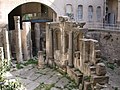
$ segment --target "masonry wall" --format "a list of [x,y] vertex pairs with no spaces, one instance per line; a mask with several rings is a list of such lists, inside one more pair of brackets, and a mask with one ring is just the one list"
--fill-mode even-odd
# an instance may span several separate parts
[[111,31],[105,30],[107,31],[90,31],[87,33],[87,37],[91,37],[99,41],[99,43],[101,51],[101,55],[102,57],[107,59],[109,62],[113,63],[117,61],[118,62],[120,62],[120,31]]

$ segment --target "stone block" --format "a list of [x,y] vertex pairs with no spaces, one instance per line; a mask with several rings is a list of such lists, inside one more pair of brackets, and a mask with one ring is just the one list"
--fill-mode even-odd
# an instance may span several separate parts
[[81,82],[82,83],[83,76],[84,75],[77,70],[77,72],[75,68],[73,68],[67,67],[67,71],[68,75],[72,78],[71,79],[75,80],[75,81],[77,84],[78,86]]
[[87,76],[90,76],[92,72],[91,70],[92,70],[91,66],[92,67],[89,63],[84,63],[84,67],[83,65],[84,69],[85,70],[81,73],[83,73]]
[[90,72],[91,74],[95,74],[96,70],[96,67],[94,66],[90,66]]
[[83,78],[83,74],[82,74],[78,71],[76,71],[75,74],[74,78],[76,83],[77,83],[78,86],[81,82],[82,83]]
[[96,58],[100,58],[101,56],[101,51],[99,50],[95,50],[96,56]]
[[91,83],[86,81],[84,81],[84,90],[91,90]]
[[107,83],[108,83],[109,79],[109,77],[107,76],[102,76],[92,75],[91,78],[91,80],[90,80],[93,85],[95,85],[97,83],[103,85]]
[[120,60],[115,60],[115,62],[119,67],[120,65]]
[[94,85],[94,90],[99,90],[104,89],[107,90],[104,88],[108,87],[105,85],[101,85],[97,83],[95,87]]
[[43,51],[39,51],[38,54],[38,68],[44,68],[44,64],[46,64],[44,62]]
[[96,74],[99,76],[104,76],[106,73],[106,68],[104,63],[98,63],[96,66]]

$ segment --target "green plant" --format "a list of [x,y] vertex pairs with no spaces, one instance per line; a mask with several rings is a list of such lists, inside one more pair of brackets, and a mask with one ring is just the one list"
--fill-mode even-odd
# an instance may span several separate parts
[[51,90],[52,86],[53,88],[55,84],[46,84],[42,83],[34,90],[40,90],[44,89],[45,90]]
[[84,80],[89,82],[91,78],[91,76],[84,76]]
[[112,69],[113,70],[114,70],[116,66],[115,65],[111,63],[107,63],[107,67]]
[[22,63],[18,63],[16,66],[18,70],[19,69],[23,68],[23,67]]
[[4,76],[4,72],[5,74],[8,69],[9,71],[10,65],[9,67],[8,62],[5,58],[5,60],[1,60],[0,63],[0,90],[23,90],[19,88],[22,86],[21,85],[17,80],[12,80],[6,79]]
[[5,79],[4,81],[4,85],[3,83],[0,88],[3,90],[20,90],[21,86],[21,83],[18,82],[18,80],[9,80]]
[[38,64],[38,61],[36,60],[31,59],[29,60],[25,63],[22,65],[28,66],[26,65],[33,64]]

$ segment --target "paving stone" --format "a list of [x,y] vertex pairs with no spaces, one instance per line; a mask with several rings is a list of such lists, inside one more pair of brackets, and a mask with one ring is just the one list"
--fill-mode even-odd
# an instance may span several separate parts
[[46,82],[46,80],[47,80],[52,76],[48,75],[44,75],[40,76],[39,79],[38,77],[36,81],[35,79],[35,82],[42,83]]
[[47,74],[48,74],[52,76],[52,75],[56,74],[56,72],[52,70],[46,73]]
[[34,81],[41,76],[41,74],[37,74],[33,73],[32,75],[28,77],[28,79]]
[[31,69],[27,71],[26,71],[22,74],[19,76],[22,78],[28,78],[33,74],[35,73],[36,69],[34,68],[32,69]]
[[[11,78],[17,78],[19,82],[23,84],[22,85],[26,87],[27,90],[33,90],[39,86],[41,82],[42,83],[43,83],[47,85],[48,84],[55,84],[55,87],[52,87],[51,90],[70,90],[67,88],[63,88],[68,85],[69,85],[69,83],[70,81],[65,77],[58,72],[53,69],[48,68],[40,69],[36,69],[38,68],[31,66],[33,65],[29,65],[29,66],[23,68],[16,71],[12,71],[12,73],[13,77]],[[47,90],[44,88],[40,89],[43,90]],[[78,89],[73,89],[76,90]]]
[[35,72],[38,73],[45,74],[49,72],[52,72],[53,70],[49,68],[44,68],[46,69],[39,69]]
[[56,75],[56,72],[55,75],[54,75],[43,83],[48,84],[53,84],[57,82],[58,82],[58,81],[61,77],[62,76]]
[[19,77],[19,79],[17,76],[18,81],[21,81],[19,82],[26,86],[27,85],[33,81],[26,79],[24,79]]
[[64,77],[60,79],[55,85],[55,87],[57,87],[64,88],[69,82],[70,81],[66,78]]
[[53,87],[49,90],[61,90],[61,89],[54,87]]
[[68,88],[64,88],[64,90],[70,90]]
[[33,90],[40,85],[38,84],[40,83],[34,82],[29,83],[26,87],[27,89],[28,90]]

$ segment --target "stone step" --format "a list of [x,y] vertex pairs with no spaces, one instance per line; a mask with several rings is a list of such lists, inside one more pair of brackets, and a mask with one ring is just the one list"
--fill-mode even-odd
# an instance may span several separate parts
[[100,62],[101,60],[101,58],[96,58],[96,63]]
[[103,76],[91,75],[91,80],[90,80],[94,86],[95,84],[96,86],[96,83],[103,85],[107,83],[108,83],[109,79],[109,76]]
[[90,66],[90,70],[91,74],[95,74],[96,72],[96,67],[94,66]]
[[101,51],[99,50],[95,50],[96,56],[96,58],[100,58],[101,56]]
[[75,81],[77,84],[78,86],[80,82],[81,83],[82,83],[83,75],[83,74],[79,72],[81,71],[79,71],[74,68],[67,67],[67,72],[70,77],[74,80],[75,80]]
[[100,49],[100,45],[98,43],[95,45],[95,49]]

